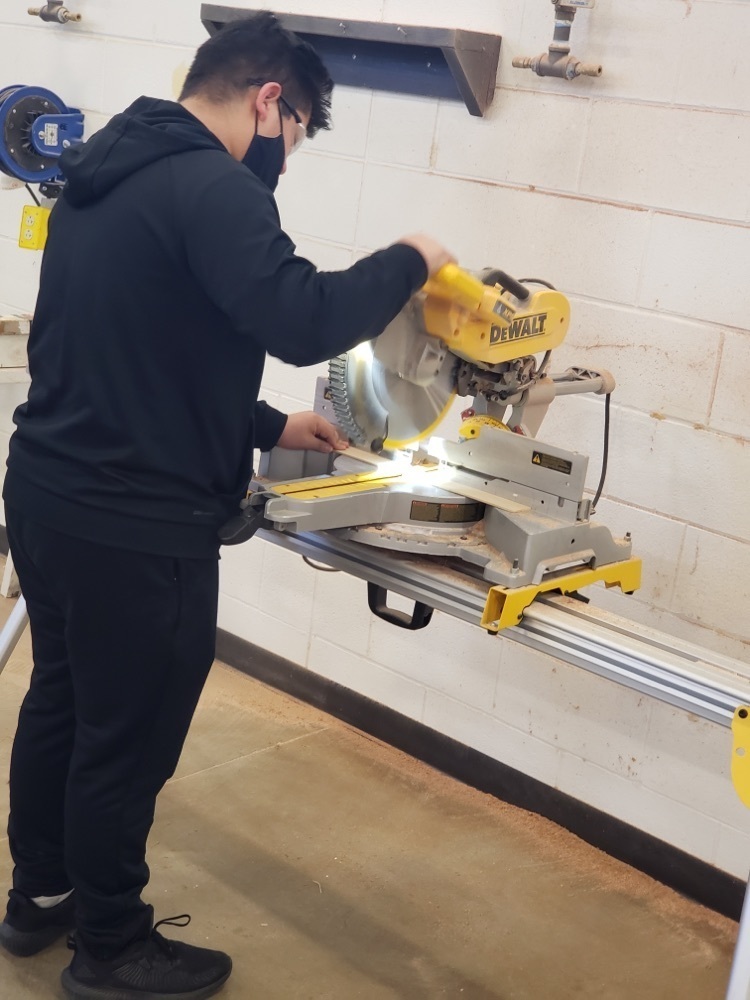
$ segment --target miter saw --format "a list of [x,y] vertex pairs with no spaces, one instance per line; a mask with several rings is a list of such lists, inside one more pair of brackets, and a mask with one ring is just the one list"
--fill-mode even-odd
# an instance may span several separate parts
[[[610,373],[571,367],[559,375],[548,373],[551,352],[564,341],[570,316],[568,298],[543,281],[517,281],[498,269],[477,276],[448,264],[413,298],[380,336],[330,361],[328,395],[334,418],[355,447],[316,467],[316,455],[275,450],[265,457],[242,514],[224,527],[224,543],[244,540],[260,527],[283,532],[322,532],[402,554],[426,556],[486,582],[488,590],[482,625],[493,632],[518,622],[525,608],[542,591],[573,593],[596,580],[632,593],[640,585],[640,560],[632,558],[630,538],[616,539],[605,526],[592,521],[592,501],[583,496],[588,457],[537,441],[536,435],[552,399],[565,393],[594,392],[608,397],[615,385]],[[455,441],[433,436],[458,396],[473,397]],[[421,623],[402,621],[394,622],[417,628]]]

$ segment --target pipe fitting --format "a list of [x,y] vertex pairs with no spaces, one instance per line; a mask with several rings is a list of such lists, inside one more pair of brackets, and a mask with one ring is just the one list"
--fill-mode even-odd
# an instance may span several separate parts
[[601,64],[586,63],[571,55],[569,42],[571,29],[576,12],[577,6],[593,7],[593,0],[581,0],[574,6],[575,0],[567,3],[562,0],[553,0],[555,8],[555,20],[553,40],[548,47],[548,51],[533,57],[516,57],[511,61],[514,68],[528,68],[541,77],[554,77],[570,80],[580,76],[588,76],[599,77],[603,73]]
[[570,55],[564,56],[560,53],[552,53],[546,52],[534,57],[515,57],[512,61],[513,68],[529,68],[538,75],[544,77],[554,77],[572,80],[579,76],[587,76],[598,77],[602,75],[603,67],[599,64],[585,63]]
[[63,5],[62,0],[51,0],[42,7],[32,7],[28,8],[28,15],[39,17],[42,21],[56,23],[80,22],[82,18],[81,14],[71,12]]

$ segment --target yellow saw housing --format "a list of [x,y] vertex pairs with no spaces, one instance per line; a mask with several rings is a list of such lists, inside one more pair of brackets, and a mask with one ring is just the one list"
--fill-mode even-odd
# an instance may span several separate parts
[[563,293],[545,288],[532,292],[527,300],[520,302],[506,291],[483,283],[477,278],[453,264],[447,264],[422,289],[424,326],[426,332],[441,339],[454,354],[467,361],[489,366],[501,364],[526,355],[546,352],[559,346],[566,336],[570,319],[570,306]]

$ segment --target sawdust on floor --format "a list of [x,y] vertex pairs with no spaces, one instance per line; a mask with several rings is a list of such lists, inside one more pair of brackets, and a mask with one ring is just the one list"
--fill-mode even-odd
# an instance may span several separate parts
[[[529,850],[540,862],[554,865],[574,876],[586,880],[597,891],[615,893],[646,906],[648,910],[681,929],[700,948],[707,937],[729,954],[733,950],[737,932],[737,923],[693,901],[635,869],[592,846],[558,825],[536,814],[511,805],[448,776],[419,760],[378,739],[253,678],[252,708],[260,714],[307,725],[314,729],[338,730],[352,744],[350,749],[391,769],[395,776],[421,793],[437,797],[448,795],[467,809],[485,814],[517,836],[529,841]],[[232,699],[237,696],[236,686],[242,685],[247,699],[247,676],[220,663],[221,669],[214,678],[214,691]]]
[[705,936],[708,931],[716,944],[724,944],[730,953],[734,946],[738,926],[736,922],[692,900],[600,850],[546,818],[512,805],[452,778],[426,764],[375,738],[334,719],[332,723],[346,729],[379,748],[378,756],[406,780],[437,796],[446,794],[450,782],[450,799],[459,801],[467,808],[484,812],[503,824],[505,828],[530,841],[530,849],[541,862],[552,864],[595,885],[598,891],[618,893],[632,900],[644,903],[650,911],[669,921],[679,923],[687,934],[692,930]]

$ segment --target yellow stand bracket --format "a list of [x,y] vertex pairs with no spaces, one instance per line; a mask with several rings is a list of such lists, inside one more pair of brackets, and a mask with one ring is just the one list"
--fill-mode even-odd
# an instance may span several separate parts
[[734,714],[731,727],[733,740],[731,770],[732,781],[737,795],[745,806],[750,807],[750,706],[738,706]]
[[628,594],[637,590],[641,583],[642,561],[638,558],[632,558],[592,569],[583,569],[563,576],[548,578],[539,584],[516,588],[497,586],[491,588],[488,594],[481,623],[482,627],[491,632],[497,632],[520,623],[524,611],[540,593],[556,591],[568,594],[597,582],[604,582],[607,588],[618,587]]

